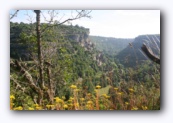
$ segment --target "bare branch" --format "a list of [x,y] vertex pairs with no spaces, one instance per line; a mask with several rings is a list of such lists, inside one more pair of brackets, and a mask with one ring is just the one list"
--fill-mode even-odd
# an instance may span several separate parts
[[148,57],[150,59],[158,64],[160,64],[160,58],[154,54],[152,50],[148,47],[147,48],[146,44],[142,44],[144,45],[141,47],[142,50]]
[[[85,17],[90,18],[92,17],[88,15],[91,13],[91,9],[90,11],[82,10],[80,11],[76,10],[77,14],[74,18],[72,15],[72,18],[67,19],[61,22],[59,20],[59,23],[57,23],[54,25],[49,25],[42,30],[42,34],[49,28],[56,26],[58,26],[64,24],[64,23],[79,19]],[[55,17],[55,15],[53,16],[53,15],[52,13],[52,17],[54,17]],[[49,21],[49,22],[53,21],[53,19]],[[62,19],[62,18],[61,17],[61,19]]]
[[20,88],[18,89],[22,90],[23,94],[25,91],[25,87],[23,87],[16,81],[18,80],[16,80],[11,76],[10,75],[10,80],[12,80],[16,85],[16,89]]
[[13,13],[15,14],[11,14],[10,20],[13,19],[16,15],[17,17],[17,14],[19,10],[17,10]]
[[20,71],[22,74],[23,72],[23,74],[26,80],[27,79],[29,83],[29,84],[31,87],[32,88],[36,90],[38,92],[40,92],[41,91],[39,87],[36,86],[34,81],[30,73],[26,70],[24,69],[26,68],[22,67],[21,63],[18,61],[17,60],[13,61],[11,59],[10,64],[11,65],[13,65],[13,67],[15,63],[15,65]]

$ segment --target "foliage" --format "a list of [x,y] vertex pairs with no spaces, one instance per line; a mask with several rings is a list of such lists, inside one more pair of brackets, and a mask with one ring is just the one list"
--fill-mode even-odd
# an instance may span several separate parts
[[160,50],[160,35],[143,35],[136,37],[134,40],[134,42],[130,43],[126,48],[119,53],[116,57],[119,61],[122,64],[127,67],[134,67],[139,64],[143,63],[144,61],[148,59],[143,53],[141,50],[141,48],[144,42],[148,47],[150,47],[152,49],[153,53],[159,56]]
[[[49,88],[49,81],[53,81],[55,90],[54,99],[52,103],[49,99],[49,95],[44,93],[42,105],[38,105],[37,101],[38,97],[37,93],[31,88],[25,77],[26,73],[22,73],[17,67],[12,67],[13,62],[12,63],[10,69],[10,106],[11,110],[160,110],[160,66],[152,63],[151,61],[146,61],[141,64],[138,64],[133,67],[128,67],[121,64],[114,55],[121,50],[124,45],[118,49],[118,51],[108,51],[109,48],[102,47],[103,52],[97,50],[98,46],[94,47],[92,50],[88,50],[86,47],[81,45],[81,42],[87,42],[89,39],[89,30],[83,27],[62,25],[54,28],[50,28],[43,33],[42,40],[42,50],[44,61],[44,75],[45,85],[44,92],[48,92]],[[12,23],[11,21],[10,26],[10,57],[12,61],[18,61],[31,75],[36,85],[39,86],[39,68],[36,55],[37,50],[35,33],[28,30],[36,24]],[[46,27],[46,24],[41,24],[42,28]],[[50,71],[50,76],[48,76],[48,67]],[[103,63],[98,65],[98,61]],[[95,60],[93,56],[97,57]],[[113,41],[110,44],[111,47]]]
[[132,43],[134,39],[130,39],[114,38],[108,37],[94,36],[90,36],[91,41],[95,44],[96,49],[101,51],[107,54],[112,55],[116,55],[125,48],[126,48],[131,41]]

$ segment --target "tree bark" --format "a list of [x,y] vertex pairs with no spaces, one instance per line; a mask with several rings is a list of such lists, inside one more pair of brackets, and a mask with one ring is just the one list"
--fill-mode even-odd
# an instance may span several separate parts
[[49,102],[50,100],[52,105],[54,101],[55,90],[54,92],[54,83],[51,79],[51,72],[50,67],[49,65],[47,69],[48,81],[48,88],[49,88],[47,92],[49,97]]
[[40,79],[39,84],[42,89],[44,89],[44,83],[43,68],[43,58],[42,51],[41,42],[41,38],[40,23],[40,15],[41,11],[39,10],[34,10],[34,11],[36,14],[36,25],[37,39],[38,54],[39,68]]

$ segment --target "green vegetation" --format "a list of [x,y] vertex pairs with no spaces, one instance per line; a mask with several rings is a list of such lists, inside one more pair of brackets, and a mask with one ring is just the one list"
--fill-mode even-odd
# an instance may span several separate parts
[[[105,48],[105,41],[102,41],[102,45],[93,45],[93,42],[99,42],[101,37],[96,37],[92,36],[89,40],[89,29],[83,28],[85,27],[60,25],[53,28],[50,28],[44,32],[41,39],[43,58],[43,73],[44,85],[43,90],[40,84],[39,64],[37,56],[37,51],[38,51],[36,34],[34,30],[37,24],[14,23],[10,22],[10,98],[10,109],[13,110],[160,110],[160,65],[154,63],[146,59],[140,64],[133,63],[133,67],[129,67],[129,65],[123,64],[117,59],[116,55],[123,57],[127,55],[123,50],[132,40],[118,39],[116,46],[113,45],[115,39],[107,38],[111,40]],[[138,58],[137,51],[132,48],[127,51],[134,53],[132,55]],[[41,28],[47,27],[47,24],[42,23]],[[42,96],[41,103],[37,100]],[[122,44],[119,48],[118,44]],[[136,60],[133,57],[131,60]],[[41,96],[39,91],[41,91]]]
[[140,64],[144,62],[148,59],[145,55],[141,50],[141,48],[144,42],[147,46],[149,46],[150,47],[154,54],[155,54],[159,56],[160,56],[160,35],[142,35],[137,37],[133,40],[135,41],[131,43],[116,56],[116,57],[119,61],[119,62],[125,66],[130,67],[134,67],[138,64]]
[[88,37],[90,38],[93,43],[94,43],[97,50],[101,51],[110,55],[116,55],[121,51],[128,46],[128,44],[134,41],[134,39],[130,39],[114,38],[109,37],[93,36]]

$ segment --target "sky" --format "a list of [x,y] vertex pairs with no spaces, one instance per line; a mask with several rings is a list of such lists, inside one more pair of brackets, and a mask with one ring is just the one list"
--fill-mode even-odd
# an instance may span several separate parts
[[[91,18],[82,18],[71,22],[73,26],[74,25],[79,24],[77,25],[82,26],[90,29],[90,35],[119,38],[134,38],[138,36],[138,35],[153,34],[160,34],[160,10],[92,10],[90,14]],[[9,21],[18,22],[30,23],[32,19],[32,22],[35,22],[35,13],[31,10],[20,10],[17,15],[17,16]],[[63,21],[68,18],[76,15],[77,14],[75,10],[58,10],[55,12],[59,12],[58,13],[56,18],[53,19],[60,21]],[[42,22],[46,22],[45,18],[50,19],[50,15],[47,10],[42,10],[41,19]],[[11,10],[10,13],[11,14],[15,11]]]

